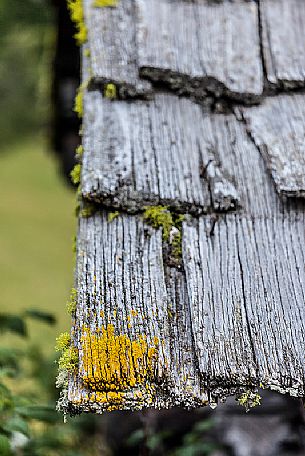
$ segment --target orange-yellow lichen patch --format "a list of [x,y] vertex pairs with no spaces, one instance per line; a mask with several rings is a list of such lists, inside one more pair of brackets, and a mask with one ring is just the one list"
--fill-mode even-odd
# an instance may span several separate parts
[[158,351],[159,342],[157,338],[154,339],[153,344],[149,345],[145,336],[141,335],[137,339],[131,340],[126,334],[116,335],[114,326],[110,324],[104,328],[97,334],[93,334],[89,328],[83,328],[83,335],[81,339],[83,358],[83,370],[82,379],[85,385],[103,396],[106,392],[107,403],[111,403],[121,398],[120,392],[128,391],[129,389],[146,385],[146,382],[153,380]]

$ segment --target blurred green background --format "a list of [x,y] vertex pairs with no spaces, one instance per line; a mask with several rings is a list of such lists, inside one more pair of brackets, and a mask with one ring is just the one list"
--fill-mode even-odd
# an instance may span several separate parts
[[51,110],[50,105],[51,67],[55,39],[54,20],[50,3],[42,0],[22,0],[24,1],[1,0],[0,5],[1,29],[0,64],[0,104],[1,108],[0,125],[0,212],[0,289],[1,311],[17,312],[27,308],[37,308],[54,313],[57,319],[57,325],[50,327],[35,323],[30,325],[30,335],[34,342],[40,342],[47,351],[53,352],[55,335],[69,325],[69,318],[65,310],[65,304],[73,278],[72,238],[75,231],[75,218],[73,214],[75,203],[74,192],[68,186],[58,172],[58,163],[49,149],[48,140],[48,127]]

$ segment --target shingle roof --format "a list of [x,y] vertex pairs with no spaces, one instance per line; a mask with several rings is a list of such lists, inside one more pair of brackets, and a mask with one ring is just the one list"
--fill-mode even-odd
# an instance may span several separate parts
[[[84,95],[83,154],[80,190],[84,201],[93,203],[98,211],[88,218],[80,217],[77,247],[76,284],[78,299],[72,331],[73,343],[79,350],[79,369],[70,377],[68,395],[69,409],[75,412],[85,410],[140,409],[144,407],[198,406],[259,387],[275,389],[299,397],[304,396],[305,310],[304,230],[305,160],[305,105],[304,84],[305,52],[301,45],[305,40],[305,4],[300,0],[220,1],[194,0],[120,0],[116,7],[94,8],[91,0],[84,0],[89,41],[84,47],[84,80],[91,79]],[[145,207],[165,205],[172,219],[169,237],[143,219]],[[112,101],[102,95],[108,83],[115,84],[118,98]],[[181,257],[173,254],[174,239],[180,241],[179,232],[181,223]],[[175,222],[179,213],[185,215],[184,221]],[[118,209],[117,217],[108,214]]]

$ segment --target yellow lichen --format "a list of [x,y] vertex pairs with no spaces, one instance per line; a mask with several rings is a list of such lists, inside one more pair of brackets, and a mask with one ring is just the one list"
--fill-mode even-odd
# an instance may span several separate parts
[[116,86],[112,83],[109,83],[105,85],[104,90],[104,97],[108,98],[109,99],[113,99],[117,98],[117,90]]
[[93,4],[94,7],[115,7],[117,6],[118,0],[95,0]]
[[126,334],[116,335],[114,326],[110,324],[95,335],[88,328],[84,327],[81,339],[84,371],[82,378],[83,382],[93,391],[97,390],[101,393],[107,393],[111,392],[116,393],[125,391],[129,389],[145,385],[147,381],[151,381],[153,378],[155,365],[157,357],[159,340],[155,339],[152,345],[149,345],[145,336],[141,335],[137,339],[131,340]]
[[87,40],[87,29],[84,21],[84,17],[83,4],[82,0],[68,0],[68,3],[67,1],[69,12],[70,10],[71,19],[75,24],[77,31],[73,38],[75,38],[78,45],[80,45],[84,44]]
[[74,104],[74,110],[77,114],[79,118],[82,118],[83,114],[83,107],[84,103],[83,102],[84,96],[84,92],[86,89],[88,85],[88,82],[86,81],[81,84],[77,90],[77,91]]
[[88,48],[87,47],[84,51],[84,56],[86,57],[90,57],[91,53],[90,49]]

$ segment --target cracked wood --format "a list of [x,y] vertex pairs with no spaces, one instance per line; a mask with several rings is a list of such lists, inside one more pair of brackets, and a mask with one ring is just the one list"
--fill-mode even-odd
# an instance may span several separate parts
[[291,89],[305,86],[305,51],[304,47],[305,37],[305,2],[302,0],[259,0],[262,32],[262,43],[267,79],[271,86],[281,87],[285,89]]
[[187,99],[181,99],[173,95],[159,94],[151,102],[137,101],[132,103],[117,101],[110,101],[101,97],[98,92],[88,92],[85,96],[84,137],[83,136],[84,152],[81,189],[84,197],[108,205],[134,211],[141,210],[146,205],[166,204],[182,212],[188,211],[198,213],[206,212],[210,210],[223,211],[235,208],[238,203],[238,194],[225,166],[219,161],[216,148],[218,137],[217,129],[213,127],[208,114],[204,113],[201,107]]
[[260,106],[242,110],[249,132],[264,158],[267,166],[271,174],[279,194],[290,197],[305,197],[305,157],[304,148],[305,126],[305,97],[302,93],[298,95],[280,95],[276,97],[267,98]]
[[227,96],[247,102],[255,101],[263,94],[263,74],[260,56],[260,47],[258,21],[258,12],[256,3],[239,0],[219,2],[210,2],[206,0],[192,2],[183,0],[162,0],[158,1],[144,0],[136,0],[137,8],[137,35],[138,63],[141,75],[156,81],[167,82],[172,88],[199,96],[204,96],[207,92],[211,92],[216,96]]
[[88,38],[91,57],[91,80],[95,83],[114,83],[117,87],[119,95],[123,98],[127,97],[148,96],[151,94],[151,86],[149,82],[139,78],[136,57],[136,38],[135,34],[136,26],[135,22],[134,1],[130,0],[119,1],[116,7],[94,7],[94,0],[84,0],[85,19],[88,30]]

